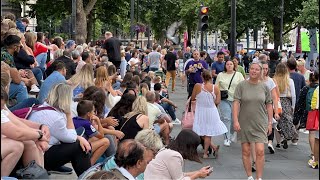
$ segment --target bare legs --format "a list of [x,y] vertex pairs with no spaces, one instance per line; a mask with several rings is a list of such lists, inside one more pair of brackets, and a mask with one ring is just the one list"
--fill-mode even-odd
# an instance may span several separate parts
[[254,144],[255,151],[256,155],[256,179],[262,178],[263,171],[265,158],[264,155],[264,143],[242,143],[242,158],[244,167],[248,177],[251,176],[252,176],[252,172],[251,156],[250,158],[251,152],[251,145],[249,144]]
[[90,159],[91,163],[91,165],[94,165],[98,159],[102,156],[109,146],[110,144],[109,140],[106,138],[99,139],[97,138],[93,138],[88,141],[91,143],[92,148],[92,152],[93,152]]
[[1,141],[1,155],[2,159],[1,164],[1,176],[9,176],[12,171],[16,165],[22,155],[24,149],[24,145],[22,142],[14,140],[5,137],[3,138],[2,136]]
[[208,158],[208,152],[209,146],[215,151],[219,150],[218,149],[218,147],[212,143],[211,138],[210,136],[205,136],[201,137],[204,139],[204,153],[203,158]]
[[39,150],[34,141],[28,140],[30,141],[23,141],[24,147],[23,156],[22,154],[23,165],[26,166],[33,160],[39,165],[44,168],[44,153],[40,150]]
[[315,151],[315,131],[309,131],[309,142],[311,153],[313,156],[315,154],[314,149]]

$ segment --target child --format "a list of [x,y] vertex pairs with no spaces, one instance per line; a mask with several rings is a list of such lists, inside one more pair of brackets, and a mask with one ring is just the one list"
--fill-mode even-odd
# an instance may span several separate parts
[[80,127],[84,127],[85,128],[85,132],[84,134],[86,139],[91,143],[92,149],[92,153],[90,161],[91,161],[91,165],[94,165],[98,159],[102,156],[108,147],[109,147],[110,143],[108,139],[104,137],[104,129],[101,124],[100,120],[96,115],[95,117],[95,112],[93,102],[88,100],[83,100],[78,103],[77,108],[78,117],[74,117],[73,120],[76,129]]

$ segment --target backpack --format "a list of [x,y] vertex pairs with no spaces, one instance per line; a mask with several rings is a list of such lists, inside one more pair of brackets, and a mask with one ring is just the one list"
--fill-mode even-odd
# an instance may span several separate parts
[[311,107],[311,103],[313,95],[313,94],[315,90],[318,86],[318,84],[310,84],[310,87],[307,93],[306,100],[306,109],[307,111],[311,111],[312,110]]
[[32,105],[32,107],[29,107],[16,110],[12,112],[12,113],[18,117],[23,119],[27,119],[31,114],[31,112],[35,111],[48,110],[52,110],[56,111],[55,110],[54,108],[49,106],[43,107],[38,107],[41,105]]

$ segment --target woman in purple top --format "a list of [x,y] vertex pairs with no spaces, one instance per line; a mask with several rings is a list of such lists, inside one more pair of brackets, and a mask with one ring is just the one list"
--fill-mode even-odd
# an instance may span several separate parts
[[191,96],[194,86],[197,83],[203,83],[203,80],[201,76],[203,69],[208,69],[208,65],[205,61],[201,60],[200,59],[200,54],[198,50],[195,50],[193,53],[193,60],[189,61],[185,67],[185,71],[187,76],[188,76],[188,98]]

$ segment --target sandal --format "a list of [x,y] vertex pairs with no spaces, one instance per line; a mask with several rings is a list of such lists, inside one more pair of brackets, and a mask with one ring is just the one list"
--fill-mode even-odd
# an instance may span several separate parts
[[218,152],[220,147],[220,145],[217,145],[216,149],[212,152],[214,153],[212,153],[215,158],[219,157],[218,156]]
[[204,154],[203,157],[203,159],[208,159],[210,157],[206,154]]

